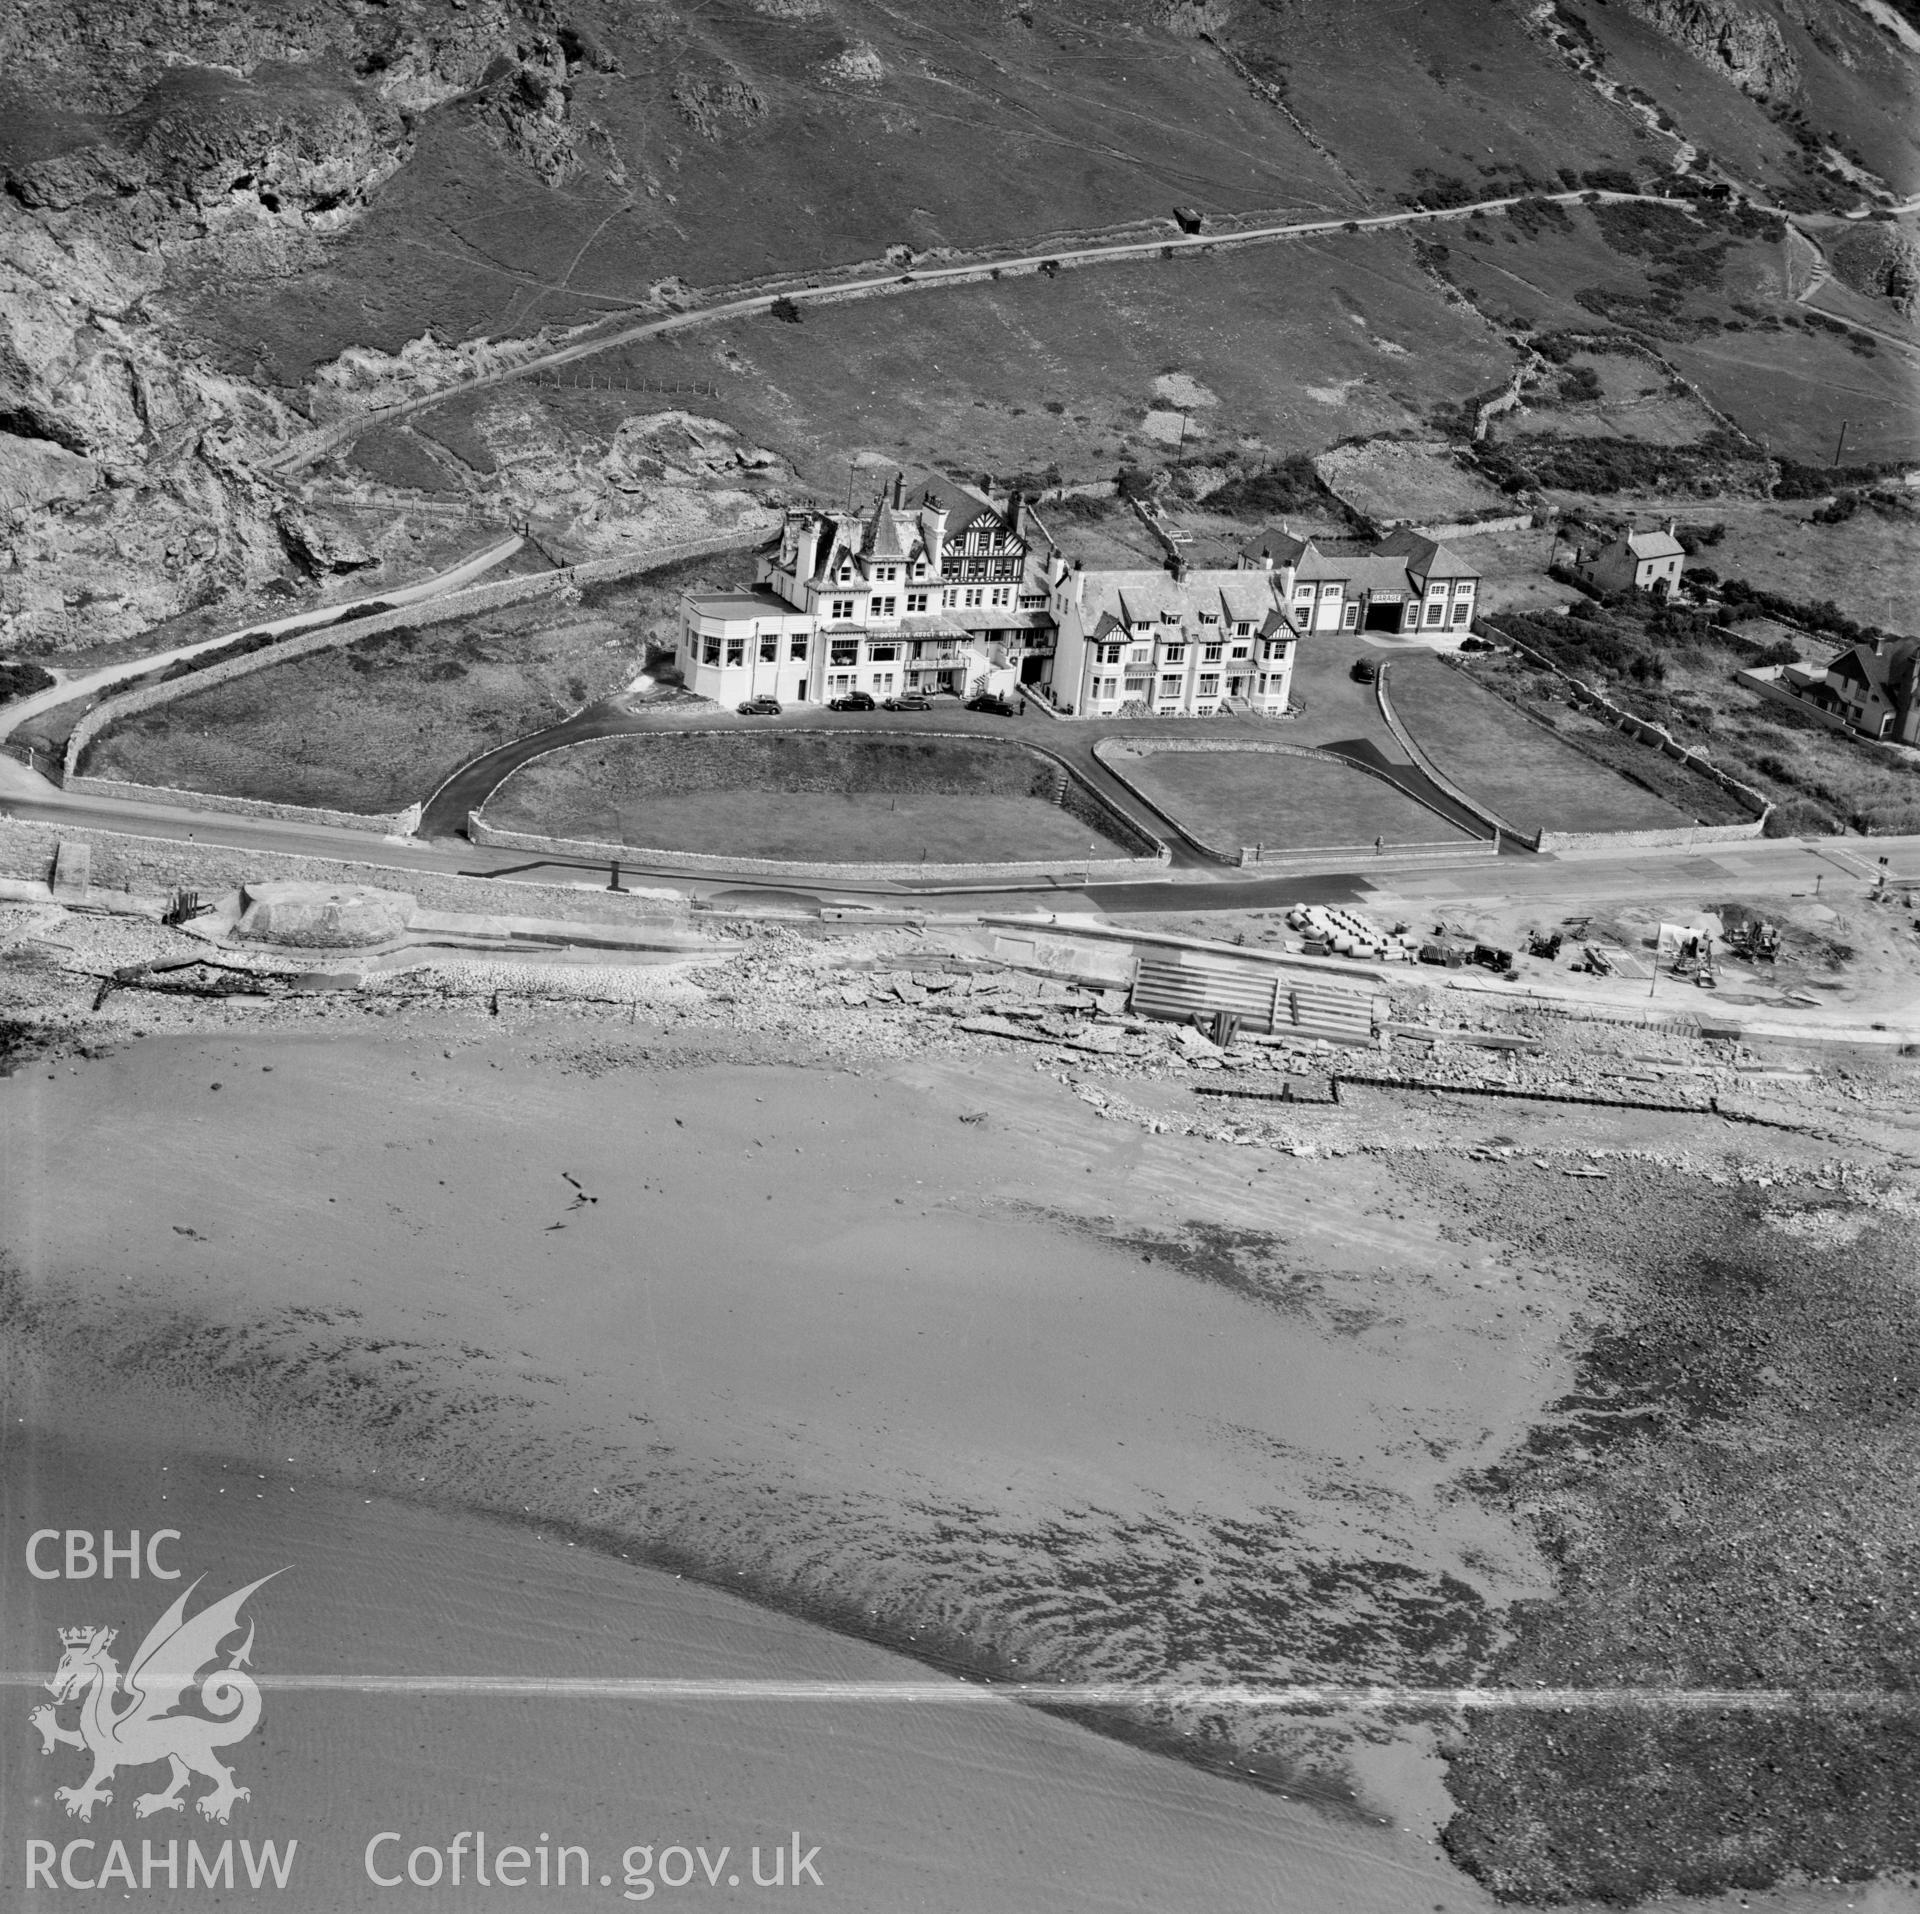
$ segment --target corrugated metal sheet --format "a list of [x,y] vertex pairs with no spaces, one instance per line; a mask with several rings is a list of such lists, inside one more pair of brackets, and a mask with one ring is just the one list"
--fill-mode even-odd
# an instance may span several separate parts
[[1273,966],[1236,962],[1197,953],[1179,952],[1166,956],[1142,954],[1132,1000],[1135,1014],[1183,1022],[1224,1011],[1236,1016],[1247,1030],[1267,1034],[1288,1030],[1341,1043],[1368,1044],[1374,1033],[1374,998],[1370,991]]

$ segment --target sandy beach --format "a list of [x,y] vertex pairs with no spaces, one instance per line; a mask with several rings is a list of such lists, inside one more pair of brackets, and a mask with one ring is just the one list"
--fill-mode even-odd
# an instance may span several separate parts
[[[53,1047],[3,1080],[14,1218],[3,1294],[11,1429],[59,1466],[6,1471],[9,1531],[46,1519],[46,1480],[74,1484],[92,1527],[153,1525],[156,1456],[219,1488],[251,1472],[258,1509],[207,1516],[209,1589],[296,1562],[302,1579],[257,1597],[296,1669],[572,1681],[615,1667],[627,1679],[776,1670],[781,1679],[1029,1686],[991,1711],[812,1700],[672,1703],[673,1733],[607,1699],[293,1693],[275,1763],[307,1762],[310,1841],[345,1906],[339,1829],[403,1798],[424,1842],[483,1802],[509,1821],[533,1771],[550,1801],[588,1801],[596,1852],[618,1836],[607,1774],[681,1774],[682,1792],[645,1800],[721,1805],[702,1825],[766,1846],[797,1792],[832,1806],[854,1866],[828,1905],[970,1909],[1035,1904],[1021,1861],[961,1862],[1004,1823],[1106,1858],[1046,1906],[1477,1907],[1487,1894],[1456,1862],[1526,1898],[1541,1867],[1509,1822],[1515,1777],[1555,1771],[1531,1730],[1462,1733],[1452,1708],[1261,1708],[1245,1691],[1304,1682],[1440,1690],[1588,1665],[1597,1683],[1629,1678],[1590,1617],[1576,1647],[1549,1630],[1624,1573],[1617,1555],[1568,1555],[1568,1534],[1635,1548],[1633,1524],[1582,1528],[1623,1452],[1591,1437],[1600,1414],[1658,1433],[1672,1384],[1595,1366],[1598,1328],[1639,1311],[1635,1271],[1669,1286],[1758,1217],[1751,1190],[1855,1221],[1789,1237],[1800,1249],[1881,1238],[1902,1197],[1836,1170],[1832,1130],[1740,1129],[1711,1116],[1350,1093],[1339,1107],[1197,1119],[1185,1082],[950,1036],[906,1007],[821,1010],[817,983],[748,1014],[738,967],[645,977],[629,1004],[374,996],[259,1012],[162,1003],[145,1040]],[[9,1558],[9,1667],[41,1668],[76,1591],[27,1587]],[[1566,1854],[1606,1842],[1638,1759],[1579,1772]],[[1769,1906],[1827,1906],[1826,1891],[1776,1889]]]

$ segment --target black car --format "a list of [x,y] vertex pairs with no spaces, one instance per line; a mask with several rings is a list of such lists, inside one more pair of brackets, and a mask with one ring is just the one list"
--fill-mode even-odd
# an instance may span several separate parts
[[930,711],[933,707],[930,699],[923,693],[908,691],[886,699],[883,708],[890,711]]
[[738,705],[737,710],[742,715],[782,715],[783,707],[777,699],[767,694],[760,694],[746,700]]
[[1350,671],[1351,678],[1357,683],[1370,684],[1376,681],[1378,667],[1375,661],[1363,656],[1355,660]]
[[1008,717],[1016,715],[1016,708],[1010,700],[1000,694],[982,693],[967,700],[965,706],[966,710]]
[[852,691],[828,701],[828,709],[836,711],[872,711],[876,709],[876,702],[870,694],[858,691]]

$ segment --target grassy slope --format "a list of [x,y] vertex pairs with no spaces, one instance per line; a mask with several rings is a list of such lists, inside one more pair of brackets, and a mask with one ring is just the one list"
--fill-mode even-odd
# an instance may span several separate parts
[[482,752],[553,721],[631,681],[643,666],[650,636],[672,637],[682,585],[726,566],[723,559],[702,561],[632,582],[579,609],[520,608],[426,629],[407,642],[383,636],[319,653],[197,692],[111,730],[89,753],[87,772],[164,786],[365,812],[385,812],[424,798],[454,769]]
[[1465,834],[1383,782],[1343,768],[1290,757],[1251,752],[1238,755],[1223,753],[1161,754],[1123,764],[1128,779],[1204,842],[1223,848],[1259,843],[1269,847],[1368,846],[1380,834],[1391,846],[1464,841]]
[[[351,343],[392,348],[432,327],[449,336],[523,331],[641,302],[652,284],[675,274],[698,286],[875,258],[889,245],[978,247],[1168,214],[1176,200],[1218,211],[1289,205],[1339,210],[1356,195],[1289,125],[1234,78],[1216,52],[1110,8],[1049,6],[1045,22],[1026,28],[960,0],[900,12],[871,3],[841,8],[838,20],[775,19],[738,0],[708,7],[608,14],[602,37],[623,57],[624,74],[577,74],[573,119],[605,127],[628,181],[610,180],[600,148],[580,177],[554,191],[497,149],[472,110],[455,106],[427,116],[416,156],[384,190],[370,218],[342,239],[326,269],[297,282],[211,289],[198,316],[214,337],[267,341],[276,374],[291,381]],[[690,119],[690,89],[748,88],[760,110]],[[825,64],[855,45],[872,49],[885,75],[869,85],[830,80]]]
[[[733,424],[751,441],[783,448],[816,484],[844,485],[845,460],[864,450],[905,463],[963,460],[977,470],[1005,474],[1059,465],[1068,477],[1110,476],[1116,461],[1168,453],[1140,432],[1159,375],[1179,369],[1209,389],[1220,403],[1190,411],[1186,455],[1232,449],[1248,438],[1279,449],[1316,448],[1353,433],[1416,427],[1433,407],[1500,378],[1511,356],[1501,340],[1470,310],[1443,306],[1404,238],[1303,242],[1195,258],[1021,279],[815,310],[798,326],[762,318],[632,350],[610,363],[644,379],[719,376],[723,398],[700,406]],[[629,401],[562,390],[541,396],[568,416],[608,430]]]
[[1394,661],[1392,687],[1396,709],[1411,736],[1456,783],[1522,828],[1564,831],[1656,829],[1685,824],[1691,815],[1620,778],[1428,656],[1408,656]]

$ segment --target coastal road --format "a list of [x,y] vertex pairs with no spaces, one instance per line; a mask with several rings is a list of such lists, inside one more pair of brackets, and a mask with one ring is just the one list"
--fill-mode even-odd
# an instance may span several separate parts
[[[1748,840],[1703,850],[1637,848],[1614,855],[1500,857],[1452,868],[1376,866],[1313,874],[1265,874],[1212,867],[1171,872],[1165,877],[1086,886],[1067,881],[979,891],[878,882],[866,886],[781,879],[777,886],[735,877],[697,878],[625,866],[626,881],[701,898],[758,896],[774,889],[824,903],[836,899],[946,911],[1053,909],[1117,914],[1282,909],[1296,902],[1389,895],[1437,910],[1517,901],[1542,910],[1595,908],[1611,900],[1699,899],[1704,891],[1783,896],[1824,886],[1854,892],[1867,889],[1885,856],[1891,882],[1920,886],[1920,836],[1879,839]],[[73,829],[349,863],[363,868],[491,877],[499,881],[604,888],[604,866],[475,846],[462,839],[389,838],[323,826],[70,796],[12,762],[0,758],[0,816]]]

